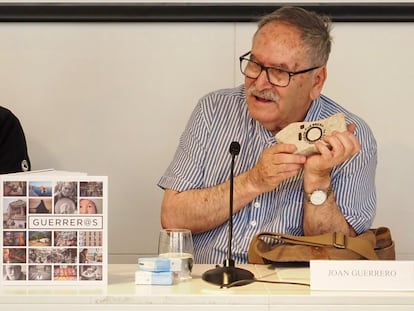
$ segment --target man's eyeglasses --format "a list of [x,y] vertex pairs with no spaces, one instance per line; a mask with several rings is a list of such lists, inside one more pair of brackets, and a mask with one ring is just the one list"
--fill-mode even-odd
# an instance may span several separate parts
[[264,70],[268,80],[272,85],[280,87],[285,87],[289,85],[292,76],[301,74],[306,73],[321,67],[321,66],[312,67],[308,69],[303,70],[294,72],[290,72],[279,68],[273,67],[267,67],[255,61],[251,60],[246,57],[252,52],[250,51],[239,57],[240,63],[240,69],[243,74],[247,77],[253,79],[257,79]]

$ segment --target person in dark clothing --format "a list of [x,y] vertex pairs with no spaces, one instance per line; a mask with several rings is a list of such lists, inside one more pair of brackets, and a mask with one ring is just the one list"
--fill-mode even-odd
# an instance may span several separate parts
[[0,106],[0,174],[2,174],[29,171],[31,167],[24,132],[19,120],[9,109]]

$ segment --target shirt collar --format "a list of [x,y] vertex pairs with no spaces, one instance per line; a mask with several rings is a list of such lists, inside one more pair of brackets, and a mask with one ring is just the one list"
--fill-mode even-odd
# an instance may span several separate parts
[[321,119],[322,104],[319,95],[319,97],[314,100],[311,105],[305,117],[304,122],[314,121],[317,120]]

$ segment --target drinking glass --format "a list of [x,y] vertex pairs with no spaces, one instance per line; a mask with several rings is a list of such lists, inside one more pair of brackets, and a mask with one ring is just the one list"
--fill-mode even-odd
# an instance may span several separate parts
[[158,253],[160,257],[171,259],[171,267],[174,274],[178,281],[183,281],[191,279],[191,273],[193,265],[193,255],[194,251],[191,231],[187,229],[161,229],[159,236]]

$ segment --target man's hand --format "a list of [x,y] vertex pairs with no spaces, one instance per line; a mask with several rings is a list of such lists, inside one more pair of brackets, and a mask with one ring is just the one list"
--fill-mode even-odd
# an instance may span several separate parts
[[248,173],[248,178],[251,184],[256,188],[259,193],[269,192],[276,188],[283,181],[297,174],[303,166],[306,160],[306,156],[294,154],[296,150],[296,146],[291,144],[277,144],[264,150],[259,161]]
[[316,142],[315,144],[320,154],[315,154],[308,157],[304,165],[305,175],[318,176],[322,177],[328,175],[332,169],[334,167],[342,163],[361,150],[361,146],[359,141],[353,133],[356,127],[355,124],[349,124],[346,131],[340,133],[335,131],[330,135],[324,136],[322,140],[328,144],[328,146],[321,142]]

